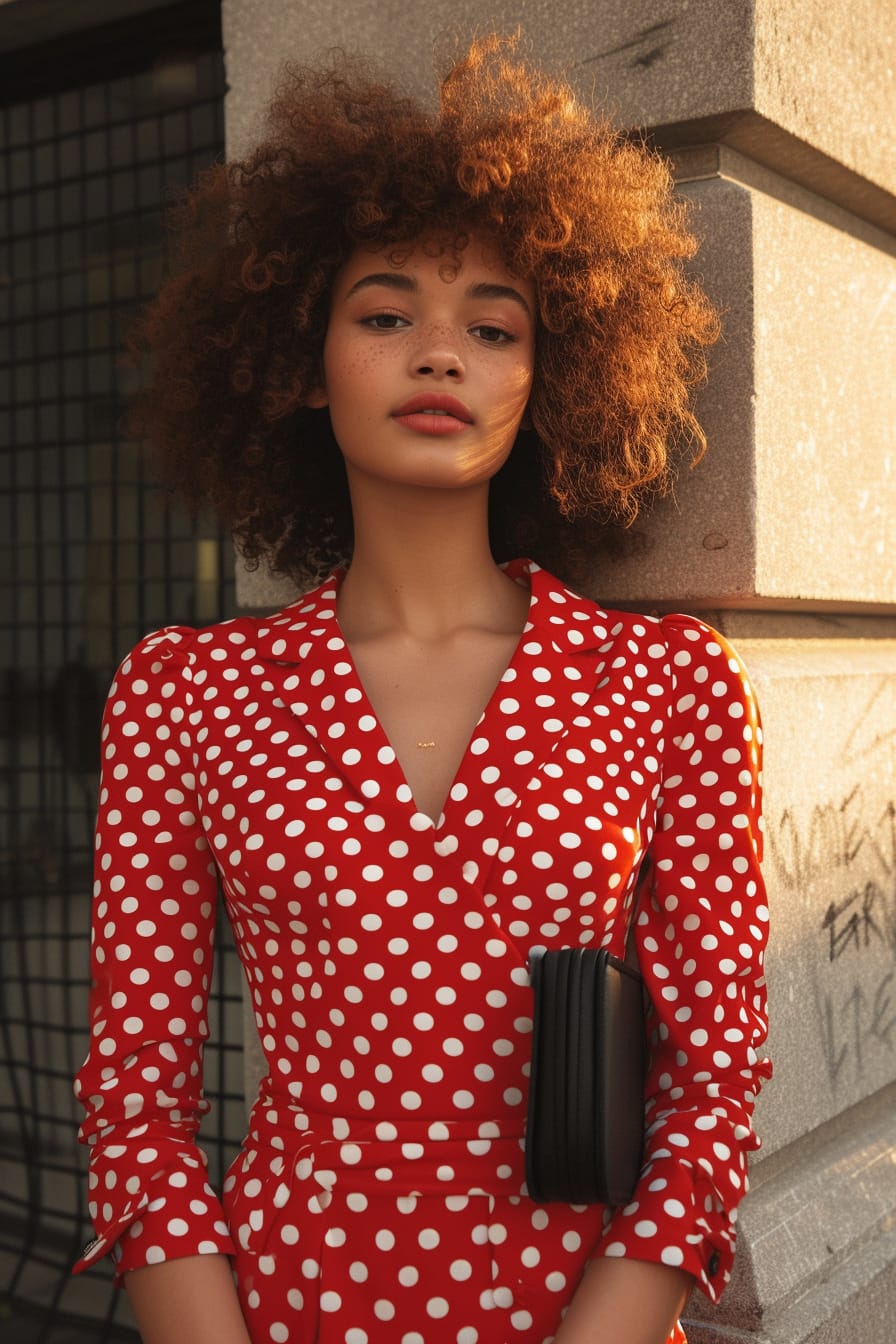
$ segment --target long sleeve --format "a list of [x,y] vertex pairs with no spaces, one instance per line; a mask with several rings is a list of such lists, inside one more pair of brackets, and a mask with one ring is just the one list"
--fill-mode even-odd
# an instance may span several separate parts
[[201,1117],[208,1108],[202,1094],[202,1048],[207,1035],[207,999],[211,973],[216,903],[215,867],[198,815],[189,718],[192,694],[189,649],[196,637],[192,630],[171,628],[143,639],[119,668],[108,697],[102,729],[102,774],[96,839],[90,1005],[91,1051],[76,1078],[75,1090],[87,1113],[78,1138],[90,1147],[89,1208],[96,1234],[76,1266],[76,1273],[113,1249],[119,1274],[145,1264],[201,1253],[232,1253],[233,1248],[218,1199],[206,1180],[206,1159],[194,1142]]
[[653,851],[654,877],[652,900],[643,899],[636,930],[639,961],[650,997],[651,1058],[646,1087],[645,1165],[631,1204],[614,1211],[596,1253],[627,1256],[687,1269],[710,1299],[717,1300],[729,1278],[734,1251],[736,1208],[747,1187],[746,1154],[759,1146],[751,1122],[756,1093],[771,1067],[759,1053],[766,1034],[766,999],[763,966],[768,916],[761,874],[761,732],[756,704],[743,666],[725,639],[695,619],[675,615],[662,620],[672,672],[672,689]]

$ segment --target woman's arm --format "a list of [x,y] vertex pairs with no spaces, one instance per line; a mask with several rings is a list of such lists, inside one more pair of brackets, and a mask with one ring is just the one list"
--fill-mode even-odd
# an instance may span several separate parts
[[587,1267],[562,1324],[555,1337],[555,1344],[664,1344],[681,1312],[694,1281],[692,1276],[681,1270],[633,1259],[601,1258],[591,1262]]
[[706,1296],[716,1302],[730,1277],[735,1241],[735,1209],[747,1188],[747,1154],[759,1146],[751,1123],[756,1094],[771,1068],[759,1052],[766,1036],[766,996],[763,960],[769,920],[761,874],[761,732],[753,694],[743,666],[724,638],[693,617],[671,616],[661,620],[672,675],[655,831],[651,837],[652,892],[640,905],[636,929],[639,966],[649,995],[650,1062],[645,1088],[645,1147],[641,1178],[630,1203],[613,1210],[593,1255],[647,1262],[691,1273]]
[[139,1268],[126,1273],[124,1282],[144,1344],[181,1344],[185,1339],[191,1344],[252,1344],[240,1308],[227,1257],[213,1254],[183,1258]]
[[209,1109],[202,1092],[202,1046],[208,1035],[207,998],[211,975],[217,894],[215,866],[200,817],[189,717],[195,710],[191,655],[195,631],[172,629],[144,638],[119,667],[107,700],[102,733],[102,774],[97,825],[91,961],[90,1050],[74,1084],[86,1114],[78,1137],[90,1147],[89,1210],[96,1232],[75,1269],[84,1269],[119,1243],[116,1278],[156,1261],[216,1253],[230,1255],[234,1249],[218,1198],[208,1182],[204,1156],[195,1142],[201,1116]]

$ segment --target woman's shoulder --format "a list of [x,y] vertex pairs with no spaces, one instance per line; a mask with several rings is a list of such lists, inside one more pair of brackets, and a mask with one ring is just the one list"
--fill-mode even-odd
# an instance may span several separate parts
[[733,655],[733,649],[723,635],[697,616],[683,612],[661,613],[629,608],[616,608],[567,585],[561,579],[529,562],[516,562],[529,567],[534,594],[543,608],[548,608],[555,624],[580,624],[584,621],[593,622],[598,634],[604,634],[608,640],[621,639],[648,644],[665,643],[672,658],[686,650],[700,651],[708,657]]
[[722,633],[696,615],[679,612],[660,614],[613,607],[569,588],[560,579],[535,567],[532,578],[533,590],[554,631],[565,630],[568,642],[591,643],[612,660],[624,657],[626,662],[633,659],[646,675],[653,676],[663,667],[676,705],[684,708],[690,703],[726,696],[733,706],[755,700],[747,671],[734,647]]
[[144,684],[154,685],[165,674],[185,665],[193,642],[198,632],[192,627],[181,625],[170,625],[149,632],[141,637],[120,661],[113,680],[110,695],[114,694],[116,689],[128,685],[140,690]]
[[273,643],[285,632],[295,633],[315,624],[314,613],[321,614],[322,601],[329,591],[325,583],[271,613],[246,612],[222,621],[200,626],[173,624],[156,629],[144,635],[125,656],[119,668],[119,674],[127,676],[137,671],[141,674],[149,667],[155,667],[158,673],[173,665],[182,667],[225,663],[233,659],[240,661]]
[[679,683],[685,681],[706,689],[708,693],[717,696],[724,694],[726,687],[733,690],[738,694],[752,699],[753,694],[748,672],[739,654],[724,634],[698,617],[681,613],[672,613],[659,619],[669,651],[669,657],[674,680]]

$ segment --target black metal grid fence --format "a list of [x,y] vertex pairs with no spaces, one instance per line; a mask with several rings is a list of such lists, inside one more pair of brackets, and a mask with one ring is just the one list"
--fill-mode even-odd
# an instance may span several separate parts
[[[135,444],[123,437],[122,414],[130,377],[118,362],[122,336],[136,307],[156,289],[163,265],[161,206],[170,187],[187,181],[222,150],[223,71],[220,50],[177,51],[156,40],[136,66],[77,85],[60,65],[62,87],[0,106],[0,620],[3,628],[0,877],[0,1285],[5,1295],[0,1336],[31,1341],[134,1339],[125,1296],[112,1292],[108,1264],[72,1280],[67,1272],[88,1234],[84,1154],[74,1142],[80,1112],[71,1095],[71,1076],[85,1054],[91,854],[101,708],[115,665],[142,633],[166,623],[202,624],[233,613],[232,558],[228,542],[212,527],[195,527],[166,504]],[[212,1010],[213,1040],[207,1051],[207,1086],[213,1109],[203,1135],[218,1180],[243,1129],[239,969],[232,948],[222,935]]]

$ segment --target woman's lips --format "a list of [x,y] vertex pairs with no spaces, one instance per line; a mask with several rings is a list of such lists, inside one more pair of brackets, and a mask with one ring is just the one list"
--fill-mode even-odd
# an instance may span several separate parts
[[447,394],[425,393],[414,396],[400,406],[393,414],[394,419],[414,432],[434,436],[443,436],[461,432],[473,423],[473,417],[463,402]]
[[468,423],[448,414],[419,412],[405,415],[397,415],[393,418],[400,424],[414,432],[434,436],[445,436],[460,432],[468,428]]

